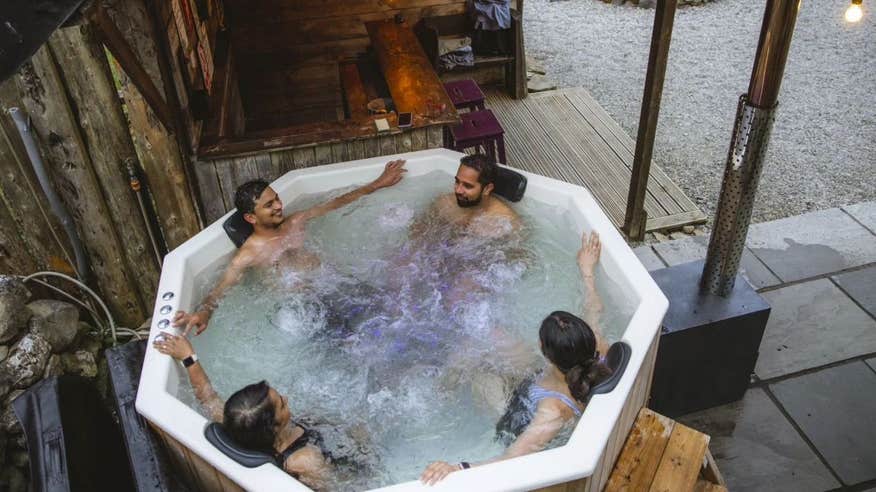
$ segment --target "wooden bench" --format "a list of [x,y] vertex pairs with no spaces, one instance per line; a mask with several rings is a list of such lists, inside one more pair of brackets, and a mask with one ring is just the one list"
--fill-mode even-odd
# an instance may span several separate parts
[[609,492],[629,491],[674,492],[727,492],[726,485],[708,448],[710,437],[643,407],[640,412],[618,458],[604,491]]
[[366,117],[369,113],[367,107],[369,99],[367,95],[365,87],[361,78],[359,69],[356,61],[341,62],[339,66],[341,83],[346,111],[346,117],[356,119]]

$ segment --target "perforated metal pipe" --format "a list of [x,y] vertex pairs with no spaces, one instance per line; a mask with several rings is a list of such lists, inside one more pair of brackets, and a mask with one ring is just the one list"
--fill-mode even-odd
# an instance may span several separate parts
[[732,139],[726,165],[717,209],[701,282],[702,290],[716,295],[727,296],[732,292],[744,247],[765,153],[768,143],[779,91],[801,0],[767,0],[759,43],[752,71],[748,93],[740,97]]

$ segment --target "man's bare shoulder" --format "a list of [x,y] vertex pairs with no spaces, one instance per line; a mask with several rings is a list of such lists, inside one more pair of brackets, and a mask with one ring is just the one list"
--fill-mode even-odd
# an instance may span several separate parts
[[501,216],[509,219],[516,228],[520,225],[520,218],[516,211],[501,198],[494,198],[489,209],[489,213],[495,216]]

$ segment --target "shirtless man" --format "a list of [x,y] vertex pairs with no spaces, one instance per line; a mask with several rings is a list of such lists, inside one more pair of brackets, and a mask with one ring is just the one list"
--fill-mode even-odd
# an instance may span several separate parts
[[235,205],[243,214],[244,219],[253,225],[253,232],[231,261],[218,285],[213,289],[194,312],[178,311],[174,318],[174,326],[183,328],[186,335],[194,327],[198,335],[206,329],[213,311],[218,307],[218,301],[229,287],[237,283],[248,268],[278,265],[296,270],[309,270],[319,266],[319,257],[303,247],[307,222],[353,202],[362,197],[383,188],[392,186],[399,182],[406,171],[404,159],[388,162],[382,174],[373,182],[326,202],[308,209],[294,213],[287,217],[283,217],[283,204],[278,195],[265,181],[259,180],[247,182],[239,187],[235,195]]
[[[499,237],[520,228],[520,220],[516,212],[507,205],[503,199],[493,195],[494,183],[498,169],[496,164],[483,154],[467,155],[462,158],[455,179],[454,192],[439,196],[432,205],[429,215],[436,216],[441,220],[458,226],[467,232],[483,237]],[[416,236],[422,232],[422,223],[416,225],[412,235]]]

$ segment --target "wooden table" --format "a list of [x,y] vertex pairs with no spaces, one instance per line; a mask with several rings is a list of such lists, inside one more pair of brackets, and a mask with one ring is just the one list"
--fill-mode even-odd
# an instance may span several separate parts
[[419,42],[407,23],[397,23],[392,19],[364,23],[398,112],[409,112],[413,114],[414,126],[433,124],[450,124],[459,122],[457,112]]

